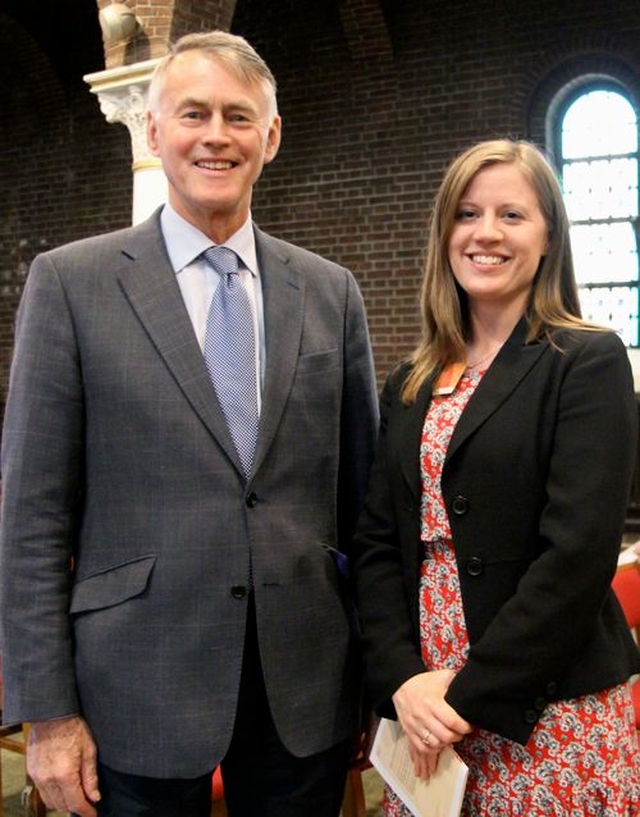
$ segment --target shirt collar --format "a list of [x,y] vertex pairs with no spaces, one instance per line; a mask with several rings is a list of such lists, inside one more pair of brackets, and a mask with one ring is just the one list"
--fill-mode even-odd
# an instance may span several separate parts
[[[161,229],[171,264],[173,269],[176,274],[193,262],[207,249],[212,246],[212,241],[200,230],[177,213],[170,203],[165,203],[160,216]],[[224,246],[234,250],[243,264],[254,276],[258,276],[258,269],[256,249],[251,214],[249,214],[245,222],[240,229],[224,242]]]

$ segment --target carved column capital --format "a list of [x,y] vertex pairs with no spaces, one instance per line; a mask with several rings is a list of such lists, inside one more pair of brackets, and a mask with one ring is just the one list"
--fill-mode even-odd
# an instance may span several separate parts
[[90,85],[91,91],[97,95],[102,112],[109,123],[119,122],[127,126],[131,136],[134,171],[140,163],[158,165],[158,160],[149,153],[146,138],[146,99],[150,79],[158,60],[150,60],[144,62],[86,75],[84,79]]
[[154,59],[143,62],[85,75],[84,79],[89,85],[91,90],[98,98],[101,110],[108,123],[123,123],[128,129],[131,136],[133,181],[133,223],[137,223],[151,213],[157,206],[165,201],[167,193],[166,179],[159,159],[152,155],[148,147],[146,136],[146,110],[148,89],[152,74],[159,60]]

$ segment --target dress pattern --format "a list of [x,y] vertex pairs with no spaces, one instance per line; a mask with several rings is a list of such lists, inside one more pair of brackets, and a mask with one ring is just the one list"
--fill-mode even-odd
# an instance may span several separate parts
[[[640,813],[640,755],[629,688],[626,684],[573,700],[549,703],[525,747],[494,733],[478,728],[454,747],[469,767],[469,776],[461,814],[465,817],[638,817]],[[456,563],[448,519],[441,492],[440,477],[449,441],[459,417],[484,373],[467,369],[452,395],[434,397],[425,419],[420,450],[422,481],[421,533],[424,550],[420,581],[420,620],[422,655],[426,668],[459,670],[465,663],[469,649]],[[411,813],[388,788],[384,791],[383,810],[386,817],[411,817]]]

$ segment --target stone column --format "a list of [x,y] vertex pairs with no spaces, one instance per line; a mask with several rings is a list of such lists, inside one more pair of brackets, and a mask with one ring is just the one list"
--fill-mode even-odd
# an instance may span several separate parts
[[146,97],[151,76],[158,60],[154,59],[134,64],[85,75],[84,79],[98,98],[102,112],[109,123],[119,122],[126,125],[130,132],[132,147],[133,196],[132,223],[137,224],[153,212],[167,198],[167,182],[160,161],[149,152],[146,139]]

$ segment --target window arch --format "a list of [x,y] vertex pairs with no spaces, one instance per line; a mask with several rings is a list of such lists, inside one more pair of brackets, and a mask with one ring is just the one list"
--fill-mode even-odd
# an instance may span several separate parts
[[640,276],[638,247],[639,187],[640,162],[637,113],[630,96],[620,84],[603,80],[592,80],[567,89],[561,104],[557,105],[552,125],[553,153],[561,177],[565,201],[571,223],[571,241],[584,318],[615,328],[628,347],[640,347]]

